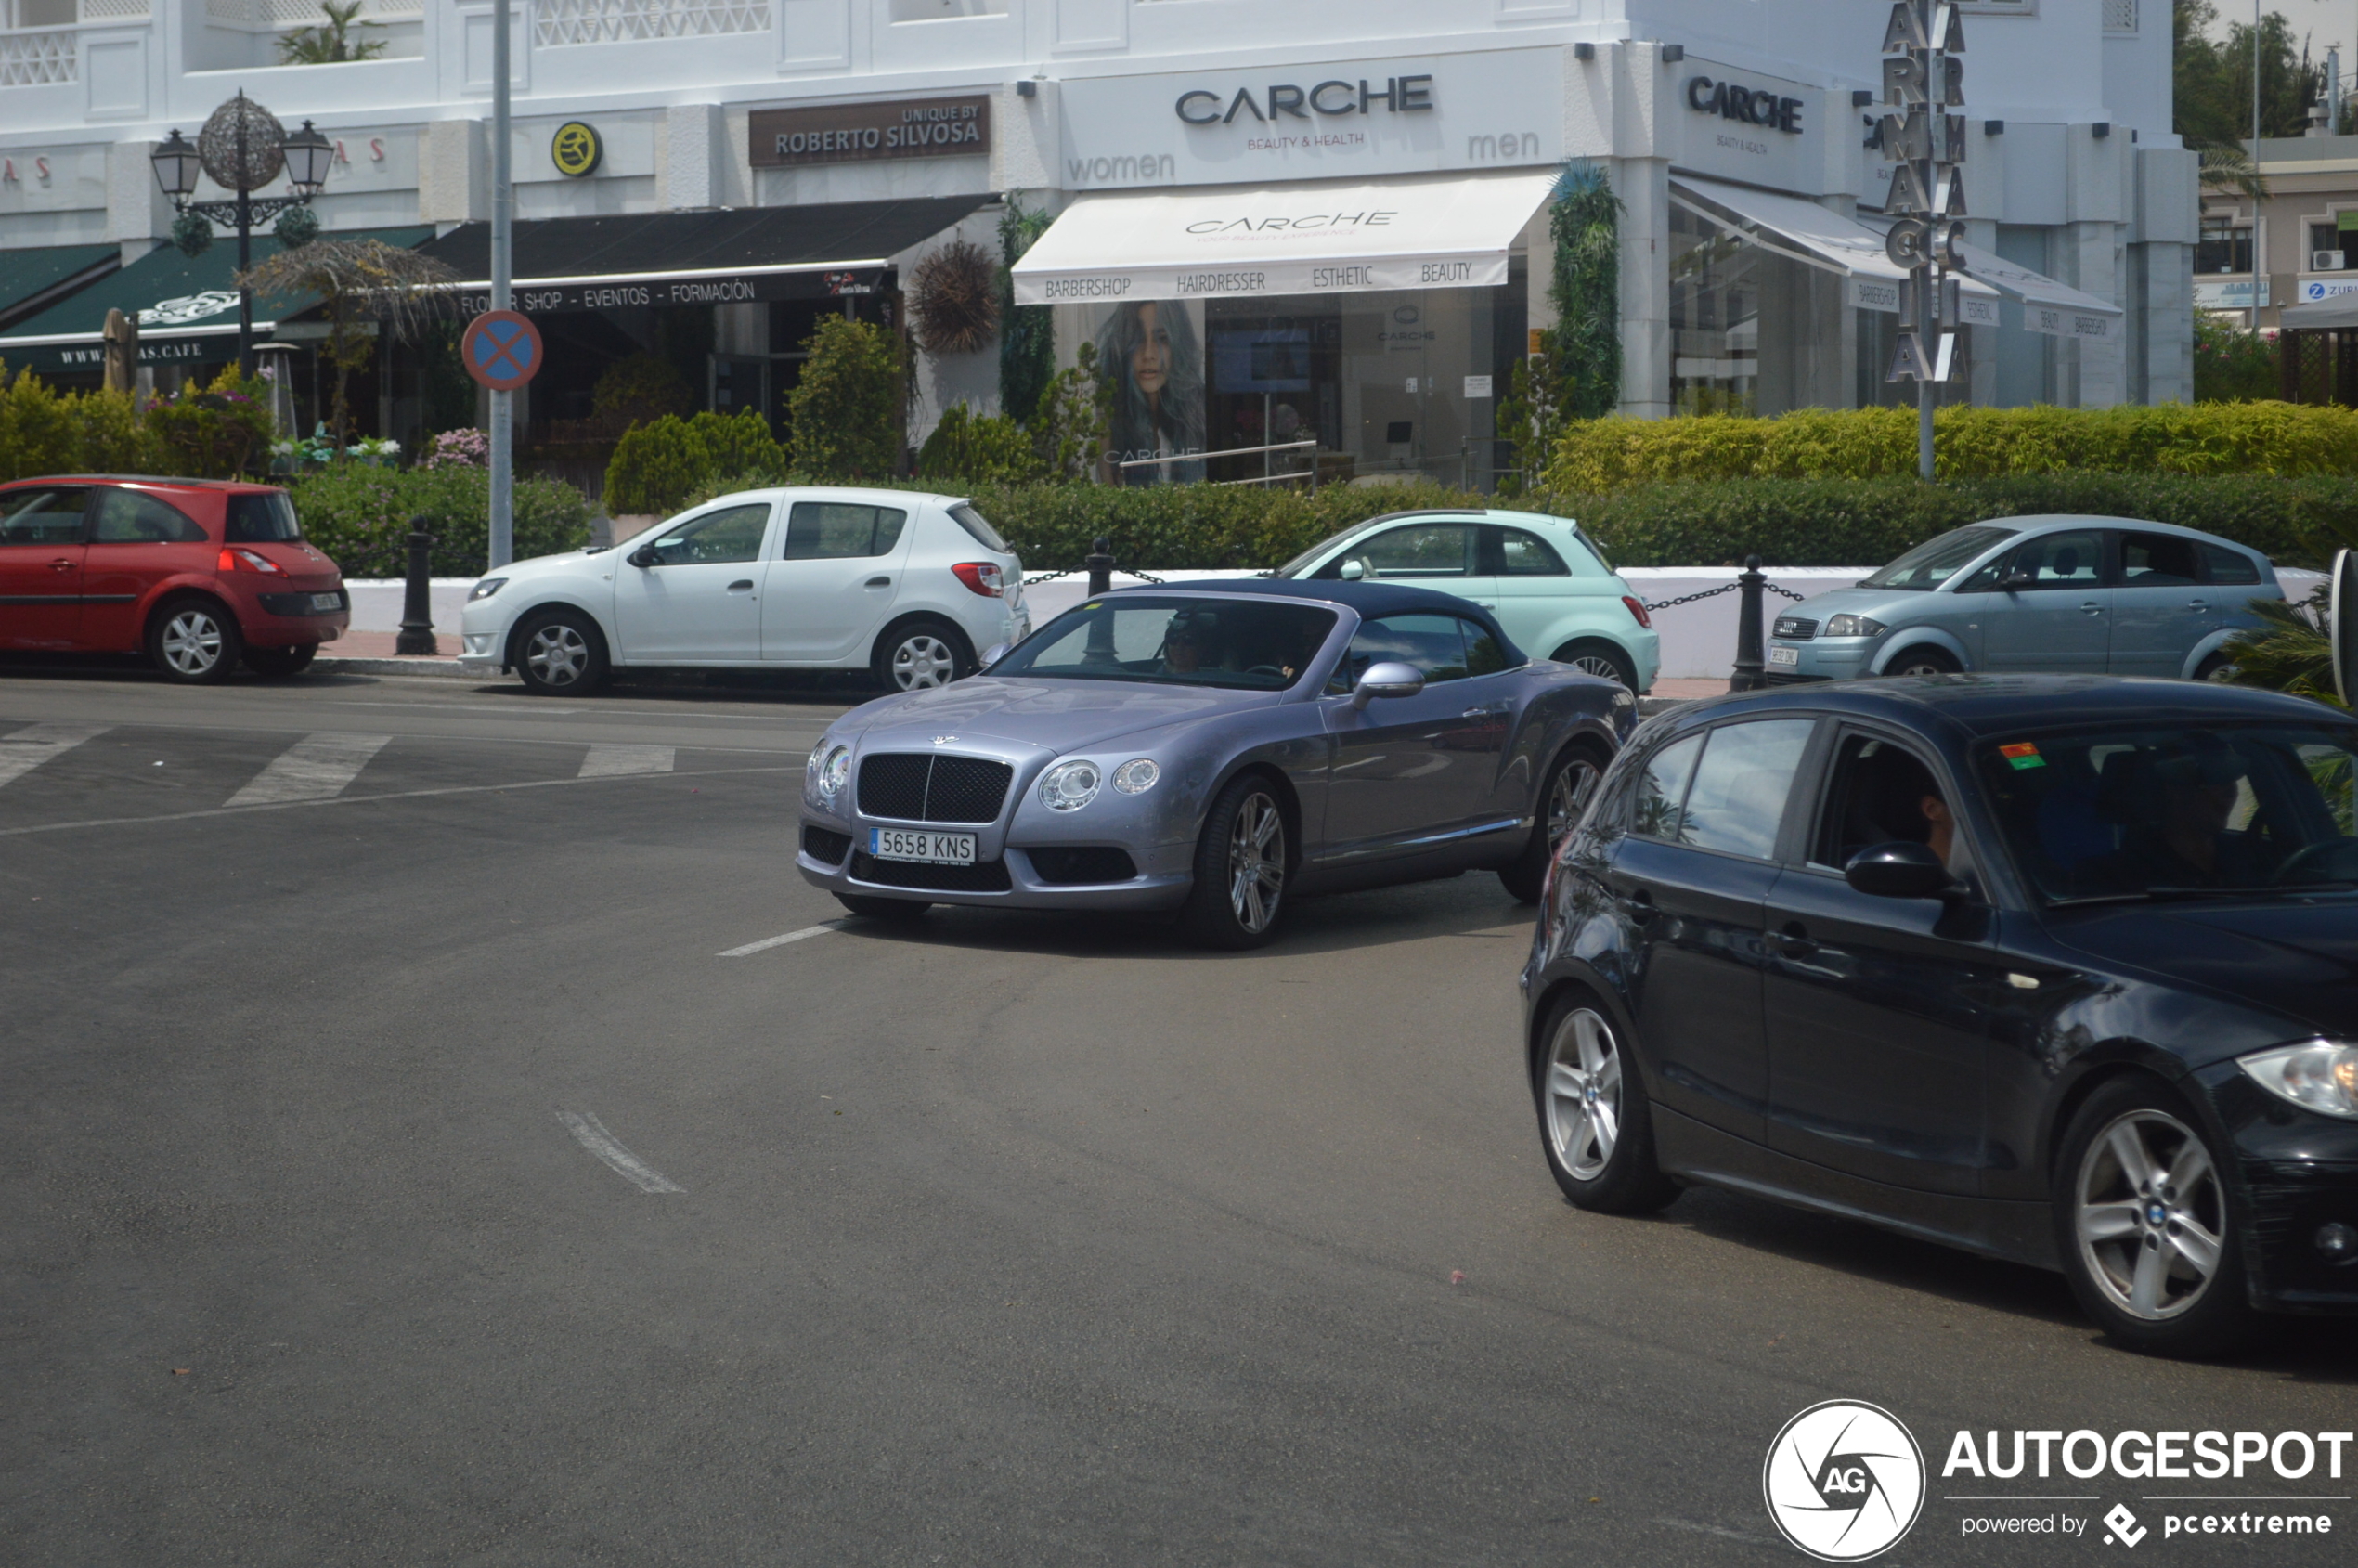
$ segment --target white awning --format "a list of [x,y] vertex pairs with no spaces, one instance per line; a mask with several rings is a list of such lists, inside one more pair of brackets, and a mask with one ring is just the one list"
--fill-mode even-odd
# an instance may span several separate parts
[[2094,342],[2118,342],[2125,314],[2121,307],[2000,257],[1996,253],[1968,244],[1962,247],[1969,275],[1990,285],[2024,306],[2024,329],[2036,332]]
[[1012,269],[1017,305],[1324,293],[1502,284],[1508,278],[1509,251],[1553,188],[1553,172],[1407,178],[1381,182],[1305,183],[1263,188],[1218,188],[1174,193],[1084,196],[1064,212]]
[[[1808,201],[1680,175],[1670,182],[1672,201],[1717,225],[1736,228],[1765,248],[1845,277],[1845,305],[1890,313],[1900,309],[1899,285],[1911,276],[1886,255],[1883,233]],[[1962,279],[1962,312],[1966,325],[1998,325],[1996,291]]]

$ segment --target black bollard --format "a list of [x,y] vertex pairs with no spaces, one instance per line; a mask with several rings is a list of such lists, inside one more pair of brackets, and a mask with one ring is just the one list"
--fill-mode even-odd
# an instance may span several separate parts
[[1745,571],[1739,576],[1740,607],[1737,647],[1730,690],[1738,693],[1755,691],[1766,686],[1762,612],[1763,590],[1767,580],[1759,569],[1762,562],[1757,555],[1747,556]]
[[1101,536],[1093,540],[1093,552],[1085,558],[1089,584],[1088,592],[1092,597],[1109,591],[1114,563],[1108,538]]
[[408,536],[409,551],[406,582],[404,616],[395,649],[397,655],[434,655],[439,652],[433,628],[431,604],[429,551],[435,539],[422,529],[428,519],[422,516],[412,518],[412,530]]

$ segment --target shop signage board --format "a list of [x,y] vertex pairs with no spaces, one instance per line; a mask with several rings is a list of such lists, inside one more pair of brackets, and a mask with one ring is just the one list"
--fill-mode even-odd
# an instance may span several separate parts
[[[2253,307],[2254,282],[2248,278],[2223,281],[2196,280],[2193,287],[2196,308],[2211,310],[2248,310]],[[2271,305],[2269,279],[2261,279],[2258,287],[2258,305],[2264,309]]]
[[783,167],[920,158],[988,154],[991,144],[990,97],[977,95],[754,110],[749,114],[749,162],[753,167]]
[[[667,276],[649,275],[548,279],[518,279],[512,288],[515,309],[540,315],[640,306],[694,306],[877,292],[887,276],[884,270],[846,271],[819,266]],[[491,309],[487,286],[478,283],[460,287],[455,293],[460,310],[478,313]]]
[[471,377],[493,391],[512,391],[527,384],[541,369],[545,356],[538,330],[527,317],[513,310],[491,310],[475,317],[463,330],[460,359]]
[[1060,174],[1067,190],[1112,189],[1556,165],[1563,159],[1563,59],[1560,51],[1527,50],[1352,59],[1306,58],[1293,64],[1070,80],[1061,84]]
[[1811,193],[1824,187],[1822,93],[1807,84],[1690,55],[1683,63],[1678,87],[1677,112],[1683,130],[1683,152],[1675,161],[1678,167],[1750,184]]

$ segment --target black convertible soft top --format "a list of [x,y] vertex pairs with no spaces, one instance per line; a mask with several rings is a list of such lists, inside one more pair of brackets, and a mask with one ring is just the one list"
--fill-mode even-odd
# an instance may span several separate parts
[[1292,579],[1258,577],[1126,587],[1110,591],[1121,593],[1181,593],[1266,595],[1340,604],[1352,608],[1364,619],[1386,615],[1421,611],[1458,614],[1485,626],[1513,664],[1528,663],[1528,657],[1508,637],[1488,610],[1458,596],[1405,584],[1332,579]]

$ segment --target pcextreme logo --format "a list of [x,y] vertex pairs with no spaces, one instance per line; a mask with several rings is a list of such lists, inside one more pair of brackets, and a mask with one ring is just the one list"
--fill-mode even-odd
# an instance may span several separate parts
[[1791,1419],[1772,1441],[1763,1470],[1764,1498],[1774,1524],[1792,1545],[1820,1562],[1852,1562],[1874,1557],[1903,1539],[1917,1520],[1924,1499],[1926,1467],[1920,1448],[1906,1427],[1883,1408],[1859,1401],[1833,1400],[1811,1406]]

